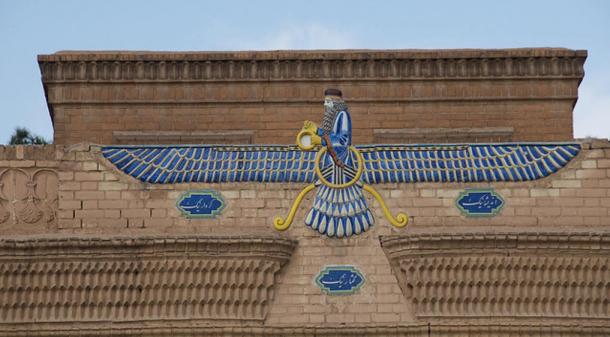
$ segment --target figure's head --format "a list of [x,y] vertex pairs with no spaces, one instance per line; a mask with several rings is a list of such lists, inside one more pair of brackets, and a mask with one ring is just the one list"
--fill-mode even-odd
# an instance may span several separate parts
[[331,130],[333,126],[336,115],[341,111],[347,111],[347,106],[343,99],[342,92],[338,89],[326,89],[324,92],[325,99],[324,100],[324,106],[325,110],[322,123],[322,128],[325,134],[330,134]]
[[330,108],[332,109],[335,102],[343,102],[342,93],[339,89],[335,89],[331,88],[324,91],[325,101],[324,103],[325,107]]

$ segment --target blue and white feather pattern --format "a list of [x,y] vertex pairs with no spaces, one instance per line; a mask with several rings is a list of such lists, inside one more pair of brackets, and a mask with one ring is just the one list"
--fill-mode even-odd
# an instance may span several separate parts
[[[305,224],[321,234],[331,237],[341,238],[359,234],[367,230],[374,225],[375,220],[369,209],[363,194],[363,184],[359,182],[350,186],[343,188],[335,188],[320,184],[313,203],[312,207],[305,217]],[[344,184],[355,177],[355,172],[350,169],[344,169],[333,164],[330,156],[326,154],[321,161],[324,163],[324,167],[321,171],[325,179],[334,184]],[[344,156],[346,164],[351,165],[355,160],[354,154],[347,154]]]
[[367,230],[374,225],[374,218],[368,207],[362,191],[362,187],[355,185],[342,189],[331,188],[321,184],[314,199],[314,203],[307,215],[305,219],[306,225],[324,235],[341,238],[359,234]]

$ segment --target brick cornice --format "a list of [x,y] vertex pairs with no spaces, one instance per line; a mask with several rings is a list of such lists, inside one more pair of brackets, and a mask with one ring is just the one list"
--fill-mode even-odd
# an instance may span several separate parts
[[263,255],[267,257],[276,257],[288,261],[298,241],[274,236],[215,236],[185,235],[183,236],[141,236],[135,237],[113,236],[98,237],[92,236],[66,237],[31,237],[6,237],[0,239],[0,257],[18,257],[41,253],[47,256],[59,255],[108,254],[116,256],[138,252],[157,252],[162,251],[166,253],[174,252],[187,253],[211,254],[221,256],[244,256]]
[[64,52],[48,55],[39,55],[38,59],[44,83],[68,81],[198,81],[297,80],[436,79],[512,78],[583,78],[583,65],[587,55],[586,51],[555,48],[530,48],[532,49],[464,50],[334,50],[300,51],[232,52],[111,52]]
[[79,237],[65,238],[33,237],[0,239],[0,332],[12,327],[18,328],[30,323],[59,325],[64,328],[78,322],[172,322],[190,320],[195,322],[228,321],[254,322],[264,320],[273,300],[278,272],[289,260],[297,241],[271,236],[238,236],[232,237],[194,236],[153,236],[147,237]]
[[596,250],[607,252],[610,248],[610,233],[586,232],[500,232],[496,233],[482,232],[472,232],[470,233],[422,233],[403,235],[381,236],[380,240],[383,248],[389,256],[394,257],[404,254],[417,254],[424,250],[450,249],[455,250],[494,249],[579,249]]
[[463,319],[476,320],[492,318],[497,319],[529,319],[536,317],[541,320],[572,319],[586,320],[592,322],[610,320],[607,290],[610,285],[610,232],[592,233],[585,232],[571,233],[532,233],[528,232],[506,233],[483,233],[445,234],[440,233],[412,234],[382,237],[381,242],[384,251],[389,259],[404,296],[412,302],[415,315],[423,319]]

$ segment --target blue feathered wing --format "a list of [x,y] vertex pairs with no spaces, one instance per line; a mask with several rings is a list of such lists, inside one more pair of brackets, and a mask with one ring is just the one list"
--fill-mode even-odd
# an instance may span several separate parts
[[[388,183],[443,182],[483,182],[528,181],[540,179],[558,171],[579,153],[581,146],[576,143],[538,144],[517,143],[509,144],[404,145],[370,145],[357,147],[364,159],[364,170],[361,181],[368,184]],[[196,145],[174,145],[170,146],[106,146],[102,148],[102,155],[121,171],[143,182],[155,184],[241,182],[311,183],[317,180],[314,170],[315,151],[303,151],[294,146],[218,146]]]

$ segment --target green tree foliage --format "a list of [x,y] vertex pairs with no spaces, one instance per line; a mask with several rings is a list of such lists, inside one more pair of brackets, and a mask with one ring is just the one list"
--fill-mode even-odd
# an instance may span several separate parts
[[21,127],[17,127],[14,132],[10,139],[9,144],[12,145],[44,145],[50,142],[40,136],[32,134],[27,128]]

